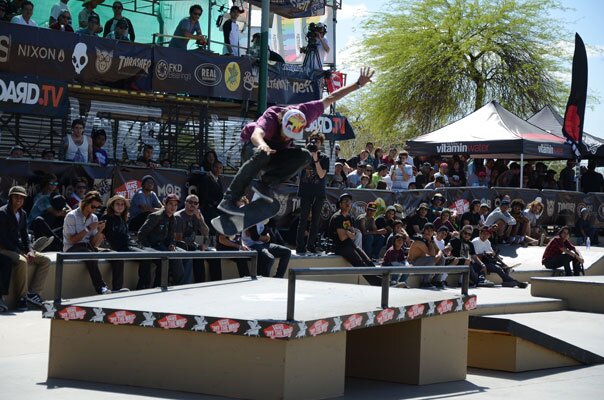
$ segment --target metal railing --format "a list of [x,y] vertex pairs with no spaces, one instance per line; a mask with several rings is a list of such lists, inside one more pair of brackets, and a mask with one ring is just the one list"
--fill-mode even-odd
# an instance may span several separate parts
[[184,251],[180,252],[168,251],[144,252],[136,252],[71,252],[73,253],[61,252],[57,253],[55,279],[55,293],[54,304],[60,305],[61,303],[63,280],[64,264],[74,264],[82,261],[97,260],[122,260],[124,261],[161,260],[161,288],[163,291],[167,290],[168,284],[169,259],[237,259],[244,258],[252,260],[249,267],[251,279],[253,280],[257,279],[257,251]]
[[409,275],[423,275],[443,273],[462,273],[462,280],[461,293],[467,296],[469,285],[469,266],[427,267],[411,267],[404,266],[400,267],[351,267],[341,268],[337,267],[333,268],[289,268],[288,277],[287,312],[287,321],[294,321],[296,276],[308,276],[312,275],[316,276],[333,275],[382,275],[381,308],[388,308],[390,281],[390,276],[392,273]]

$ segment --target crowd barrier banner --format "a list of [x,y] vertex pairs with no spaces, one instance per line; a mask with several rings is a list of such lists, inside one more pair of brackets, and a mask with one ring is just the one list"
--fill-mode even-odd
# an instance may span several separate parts
[[325,134],[325,142],[350,140],[355,138],[355,133],[347,118],[339,113],[331,115],[323,115],[306,127],[305,128],[305,136],[315,131]]
[[41,115],[54,117],[65,115],[68,109],[68,103],[67,84],[52,80],[34,78],[0,73],[0,110],[7,112]]
[[[270,0],[270,12],[289,18],[300,18],[313,16],[324,15],[325,11],[325,0],[308,0],[304,1],[294,0]],[[262,2],[259,0],[251,0],[250,3],[258,8],[262,8]]]
[[[114,40],[47,29],[27,27],[15,24],[0,23],[0,72],[56,80],[69,83],[100,84],[117,88],[178,94],[185,93],[196,96],[240,100],[257,99],[258,71],[251,58],[214,55],[202,52],[122,42]],[[269,68],[268,101],[273,104],[293,104],[319,99],[321,95],[321,88],[318,79],[313,79],[298,65],[276,63]]]
[[[436,192],[442,193],[446,200],[446,206],[460,215],[468,210],[472,200],[477,199],[493,208],[498,206],[502,197],[508,195],[511,199],[522,198],[527,204],[539,197],[544,205],[544,211],[539,220],[540,225],[574,225],[582,209],[586,208],[590,213],[590,219],[596,228],[604,228],[604,193],[587,193],[565,191],[507,188],[465,187],[467,188],[448,188],[435,190],[418,190],[395,192],[389,191],[350,189],[345,191],[353,196],[352,216],[356,217],[365,212],[366,204],[372,201],[378,203],[378,213],[382,214],[386,206],[398,203],[403,207],[405,217],[412,214],[421,202],[430,203]],[[51,173],[57,175],[62,194],[68,197],[73,189],[71,185],[75,177],[86,177],[94,190],[98,190],[105,201],[113,194],[120,194],[130,199],[141,186],[142,177],[149,174],[156,180],[156,191],[161,200],[170,193],[178,194],[182,203],[189,192],[189,172],[178,169],[154,169],[126,166],[102,167],[92,164],[81,165],[67,162],[17,159],[0,159],[0,202],[6,201],[10,187],[16,185],[24,185],[31,200],[38,190],[38,186],[45,175]],[[276,226],[283,228],[295,228],[300,201],[297,195],[297,186],[284,184],[276,190],[275,199],[281,206],[275,221]],[[332,188],[326,188],[326,196],[321,213],[321,226],[326,228],[331,216],[338,208],[338,198],[344,191]],[[232,178],[225,176],[223,182],[226,188]],[[198,192],[204,189],[197,187]]]

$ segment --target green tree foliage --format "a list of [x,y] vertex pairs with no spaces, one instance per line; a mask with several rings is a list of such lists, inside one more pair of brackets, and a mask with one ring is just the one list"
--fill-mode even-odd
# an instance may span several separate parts
[[379,74],[370,90],[363,94],[361,109],[366,126],[371,126],[371,134],[401,140],[431,131],[467,114],[494,99],[519,116],[528,117],[546,104],[560,105],[568,92],[560,78],[565,69],[561,62],[562,51],[560,43],[564,38],[562,23],[549,17],[550,10],[562,8],[556,0],[393,0],[392,12],[372,16],[365,24],[365,29],[370,33],[363,41],[361,55]]

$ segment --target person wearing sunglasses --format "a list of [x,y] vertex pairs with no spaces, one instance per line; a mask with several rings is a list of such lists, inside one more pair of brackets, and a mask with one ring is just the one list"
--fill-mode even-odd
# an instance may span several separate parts
[[[96,212],[103,204],[101,196],[98,191],[89,191],[81,201],[78,208],[69,212],[65,218],[63,228],[63,252],[97,252],[99,246],[105,238],[103,232],[107,221],[99,221]],[[85,262],[95,291],[99,294],[110,294],[111,292],[103,280],[99,269],[97,260],[89,260]]]
[[196,40],[197,43],[203,45],[207,44],[206,38],[202,34],[199,22],[201,16],[203,12],[203,10],[201,6],[197,4],[190,6],[189,13],[189,17],[183,18],[179,23],[174,32],[173,36],[177,36],[171,39],[168,47],[185,49],[186,51],[189,40]]
[[72,187],[72,192],[68,199],[67,198],[67,203],[69,207],[73,209],[77,207],[87,192],[88,190],[88,180],[83,177],[77,177],[73,180]]
[[52,174],[48,174],[41,177],[39,186],[41,190],[34,196],[33,205],[27,219],[30,229],[33,220],[47,211],[56,216],[65,216],[65,214],[60,215],[60,213],[55,212],[51,205],[51,199],[53,195],[58,193],[58,189],[59,183],[56,175]]
[[[199,200],[198,196],[191,194],[185,198],[185,207],[175,213],[175,232],[176,246],[186,251],[198,251],[207,249],[207,244],[200,245],[195,241],[197,234],[207,238],[209,234],[209,229],[199,208]],[[205,281],[204,261],[201,259],[183,260],[183,269],[184,273],[183,280],[183,284]]]
[[96,16],[98,23],[94,27],[92,34],[97,34],[101,33],[103,29],[100,23],[100,18],[98,14],[94,10],[101,1],[95,0],[83,0],[82,7],[83,7],[82,11],[78,15],[78,22],[80,30],[88,29],[91,16]]
[[[115,1],[112,6],[114,16],[105,23],[104,27],[103,36],[106,37],[113,33],[113,35],[117,36],[116,39],[125,40],[121,38],[127,36],[129,41],[135,42],[135,34],[132,22],[127,18],[122,15],[123,9],[123,4],[119,1]],[[116,30],[120,21],[123,21],[121,27],[125,27],[126,35],[116,35]]]
[[70,14],[70,10],[67,4],[69,0],[60,0],[58,3],[52,6],[49,19],[49,26],[52,27],[52,25],[59,21],[59,17],[60,17],[62,13],[66,12]]

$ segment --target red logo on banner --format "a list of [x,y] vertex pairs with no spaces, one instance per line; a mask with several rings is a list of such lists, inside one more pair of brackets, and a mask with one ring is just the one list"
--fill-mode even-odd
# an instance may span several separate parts
[[476,308],[477,306],[477,299],[475,296],[471,296],[465,303],[464,306],[465,310],[472,310]]
[[331,93],[343,87],[344,82],[344,78],[343,73],[337,71],[333,71],[328,79],[326,79],[326,84],[328,92],[329,93]]
[[437,310],[441,315],[444,313],[451,312],[451,311],[453,307],[453,302],[449,300],[445,300],[441,302],[440,302],[438,306],[437,305]]
[[377,322],[381,325],[382,325],[388,321],[392,320],[394,317],[394,310],[389,308],[383,310],[379,312],[376,318]]
[[361,326],[362,322],[362,316],[358,314],[354,314],[354,315],[349,316],[345,322],[343,324],[345,329],[348,331],[357,327]]
[[281,338],[290,338],[293,332],[293,327],[287,324],[278,323],[270,326],[264,329],[263,330],[265,336],[272,339]]
[[220,319],[209,325],[211,329],[214,333],[220,334],[225,333],[235,333],[239,330],[240,324],[236,321],[229,319]]
[[172,314],[166,316],[158,321],[159,326],[165,329],[184,328],[188,320],[184,317],[177,315]]
[[58,313],[60,317],[61,318],[65,320],[74,320],[78,319],[80,320],[84,319],[84,318],[86,314],[86,310],[76,306],[70,306],[58,312]]
[[407,312],[408,317],[412,319],[416,317],[420,316],[424,313],[425,305],[421,304],[420,305],[416,304],[409,308]]
[[314,336],[327,332],[329,323],[327,321],[323,320],[317,320],[319,321],[314,322],[309,329],[310,335]]
[[115,193],[116,195],[120,195],[124,197],[130,201],[138,189],[142,188],[142,184],[139,181],[135,180],[129,180],[131,181],[127,181],[122,185],[117,188],[116,187]]
[[114,312],[107,317],[109,322],[116,325],[130,324],[134,323],[137,314],[124,310]]

